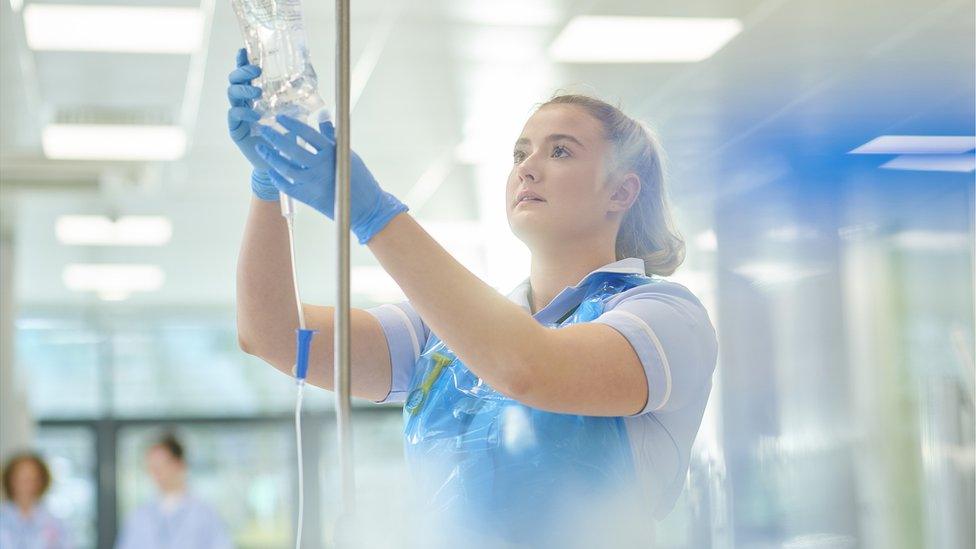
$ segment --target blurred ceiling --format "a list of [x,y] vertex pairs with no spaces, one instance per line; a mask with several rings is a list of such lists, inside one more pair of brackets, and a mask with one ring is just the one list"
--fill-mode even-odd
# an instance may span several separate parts
[[[681,212],[681,228],[692,236],[709,228],[715,202],[742,189],[734,181],[831,176],[853,169],[873,170],[882,160],[847,157],[844,153],[882,134],[974,135],[974,6],[970,0],[919,2],[881,0],[804,2],[781,0],[631,2],[595,1],[353,1],[352,56],[358,93],[353,114],[353,145],[386,189],[403,199],[438,238],[476,271],[504,288],[525,276],[525,250],[508,232],[501,200],[512,143],[533,106],[559,88],[595,93],[656,126],[670,159],[673,197]],[[241,38],[228,0],[199,4],[211,19],[202,48],[193,55],[37,52],[26,47],[22,14],[2,0],[0,59],[0,154],[4,225],[16,241],[18,297],[25,306],[98,304],[96,296],[68,291],[60,278],[67,263],[150,263],[162,266],[167,278],[161,291],[131,296],[129,303],[139,305],[227,305],[233,302],[236,257],[249,198],[248,167],[226,135],[226,83]],[[583,14],[738,18],[744,31],[708,60],[696,63],[634,64],[576,64],[551,62],[546,49],[572,17]],[[147,163],[48,160],[40,149],[40,133],[46,122],[120,121],[179,124],[188,130],[189,148],[179,161]],[[54,221],[61,214],[160,214],[173,220],[173,241],[160,248],[65,246],[55,240]],[[332,302],[333,224],[304,209],[298,223],[300,267],[310,301]],[[306,27],[323,97],[333,97],[334,22],[332,2],[305,2]],[[193,0],[108,0],[106,4],[198,7]],[[354,247],[353,264],[365,269],[378,265],[365,248]],[[353,305],[371,305],[377,295],[358,291]]]

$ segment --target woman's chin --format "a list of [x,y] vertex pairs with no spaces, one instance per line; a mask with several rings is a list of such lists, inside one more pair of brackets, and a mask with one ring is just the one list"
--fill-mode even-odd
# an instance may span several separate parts
[[535,244],[546,241],[549,232],[543,224],[531,220],[521,219],[510,219],[509,224],[512,232],[518,239],[531,248]]

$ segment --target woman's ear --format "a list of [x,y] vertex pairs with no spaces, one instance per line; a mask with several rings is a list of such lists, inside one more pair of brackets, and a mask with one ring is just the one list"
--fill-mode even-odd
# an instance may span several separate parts
[[639,177],[634,173],[630,172],[623,175],[610,197],[610,212],[623,211],[628,210],[638,197],[641,189],[641,183]]

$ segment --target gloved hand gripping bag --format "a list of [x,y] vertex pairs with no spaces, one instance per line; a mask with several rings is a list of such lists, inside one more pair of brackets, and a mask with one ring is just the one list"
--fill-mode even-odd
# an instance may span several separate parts
[[[262,89],[262,95],[254,104],[254,109],[262,115],[261,124],[277,127],[273,117],[278,114],[285,114],[316,127],[317,123],[330,118],[325,104],[317,90],[317,77],[309,58],[300,0],[231,0],[244,39],[249,61],[262,69],[261,75],[254,81],[254,85]],[[256,135],[257,126],[253,125],[251,135]]]

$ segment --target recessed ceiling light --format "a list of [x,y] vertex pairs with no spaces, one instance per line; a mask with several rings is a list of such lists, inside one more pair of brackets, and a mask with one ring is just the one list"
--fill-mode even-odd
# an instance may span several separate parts
[[93,291],[103,295],[114,296],[126,295],[138,291],[144,292],[158,290],[164,284],[165,276],[161,268],[155,265],[141,264],[68,264],[62,274],[62,280],[67,288],[74,291]]
[[921,155],[913,154],[911,155],[901,155],[881,165],[880,168],[898,170],[931,171],[958,172],[964,173],[976,171],[976,157],[972,154],[951,154]]
[[976,136],[940,136],[932,135],[928,136],[910,135],[882,135],[850,151],[849,154],[958,154],[972,151],[976,146]]
[[709,58],[742,31],[742,24],[738,19],[724,18],[647,17],[606,16],[577,16],[570,21],[549,48],[549,54],[555,61],[585,63],[641,63],[664,62],[697,62]]
[[756,285],[770,285],[794,283],[804,279],[822,275],[827,273],[828,269],[823,267],[803,266],[782,262],[768,261],[759,261],[742,265],[733,269],[733,271],[749,279]]
[[969,234],[964,232],[918,230],[907,230],[894,234],[891,238],[894,243],[901,248],[919,251],[936,251],[945,252],[960,251],[969,249],[971,243]]
[[54,159],[109,160],[174,160],[180,158],[185,153],[186,141],[184,130],[177,126],[105,125],[71,124],[48,124],[42,132],[42,146],[45,156]]
[[64,215],[57,218],[55,230],[59,242],[68,245],[146,246],[158,246],[166,244],[172,236],[172,224],[169,219],[163,216],[123,216],[114,222],[105,216],[89,215]]
[[201,9],[180,7],[147,7],[99,5],[68,5],[33,3],[24,8],[24,22],[27,45],[34,50],[152,53],[187,54],[196,51],[200,46],[204,28],[204,17]]

